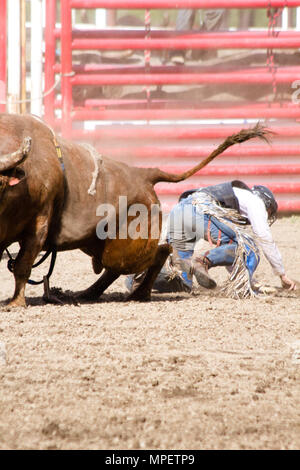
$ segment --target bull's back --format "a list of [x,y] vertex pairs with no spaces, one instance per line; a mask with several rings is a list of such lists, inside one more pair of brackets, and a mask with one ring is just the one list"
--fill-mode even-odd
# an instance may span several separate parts
[[114,208],[117,221],[119,220],[119,212],[124,209],[124,200],[126,205],[142,204],[149,210],[152,204],[158,203],[157,197],[151,185],[145,184],[144,173],[138,168],[132,167],[103,156],[95,162],[95,157],[86,147],[64,141],[62,146],[65,170],[65,178],[67,187],[60,229],[56,241],[57,246],[65,249],[83,246],[84,242],[95,238],[97,225],[103,217],[104,205],[108,205]]

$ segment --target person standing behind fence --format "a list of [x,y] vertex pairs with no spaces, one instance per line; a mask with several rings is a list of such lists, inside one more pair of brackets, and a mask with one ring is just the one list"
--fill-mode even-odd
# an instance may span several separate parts
[[[201,11],[203,19],[201,23],[200,30],[202,32],[208,32],[216,30],[220,27],[225,14],[225,9],[215,9],[213,10],[209,10]],[[176,31],[181,31],[192,30],[197,11],[193,9],[179,9],[176,20]],[[175,65],[180,65],[184,64],[185,58],[185,50],[176,50],[171,53],[171,60]],[[209,51],[195,50],[193,54],[193,58],[197,59],[204,58],[211,58],[211,56],[216,56],[216,51]]]

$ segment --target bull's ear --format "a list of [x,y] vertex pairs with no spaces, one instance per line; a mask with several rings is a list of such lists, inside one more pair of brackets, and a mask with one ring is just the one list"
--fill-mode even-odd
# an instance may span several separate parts
[[14,186],[20,183],[21,179],[15,177],[11,177],[9,180],[8,184],[10,185],[8,186]]
[[22,169],[18,168],[16,168],[11,176],[9,176],[8,186],[15,186],[21,182],[24,178],[25,177],[25,173]]

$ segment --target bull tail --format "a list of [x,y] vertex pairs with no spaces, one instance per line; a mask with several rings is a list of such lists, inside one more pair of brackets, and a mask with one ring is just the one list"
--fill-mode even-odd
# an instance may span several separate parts
[[150,179],[153,185],[159,182],[179,182],[185,180],[196,173],[208,164],[219,155],[224,152],[227,148],[236,144],[244,142],[253,138],[257,137],[263,140],[268,143],[270,136],[274,133],[263,126],[258,122],[253,128],[249,129],[242,129],[241,131],[226,138],[224,142],[217,147],[208,157],[191,169],[183,173],[177,175],[168,173],[161,170],[155,167],[152,172],[149,172]]

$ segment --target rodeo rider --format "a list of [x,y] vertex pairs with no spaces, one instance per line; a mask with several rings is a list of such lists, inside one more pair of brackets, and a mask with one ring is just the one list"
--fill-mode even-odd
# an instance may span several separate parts
[[[239,213],[247,224],[251,226],[256,240],[273,269],[274,273],[280,277],[282,286],[289,290],[294,290],[296,286],[295,282],[286,275],[281,255],[272,237],[270,227],[276,219],[278,205],[272,193],[267,187],[260,185],[254,186],[250,189],[245,183],[236,180],[198,189],[193,189],[185,192],[180,196],[179,201],[171,211],[168,218],[166,239],[173,247],[173,258],[183,266],[181,278],[170,284],[170,291],[190,291],[192,287],[192,275],[194,275],[198,283],[202,286],[209,289],[216,287],[216,283],[208,272],[212,268],[218,266],[226,266],[229,271],[234,262],[238,240],[234,231],[215,217],[205,213],[201,210],[201,206],[197,205],[197,200],[203,192],[209,195],[222,207],[234,209]],[[204,239],[214,245],[212,249],[198,257],[192,258],[195,246],[199,239]],[[155,290],[166,291],[167,279],[163,268],[154,285]],[[260,260],[252,256],[248,256],[247,261],[247,268],[251,278]],[[139,275],[128,277],[125,284],[130,291],[139,283]],[[195,226],[201,229],[195,232]],[[184,223],[178,223],[179,219]]]
[[[231,267],[234,261],[237,244],[235,232],[216,218],[202,213],[192,201],[202,192],[209,194],[222,206],[237,210],[240,215],[246,219],[246,223],[251,225],[256,240],[273,269],[274,273],[280,277],[282,286],[293,291],[296,287],[296,283],[287,277],[283,264],[281,255],[272,237],[270,227],[276,219],[278,206],[273,194],[267,187],[260,185],[253,186],[251,190],[246,184],[240,181],[232,181],[200,189],[187,191],[181,195],[178,203],[172,210],[169,216],[168,229],[168,240],[175,249],[178,255],[182,259],[191,261],[196,241],[195,235],[191,232],[196,218],[200,218],[204,229],[203,238],[213,243],[215,247],[196,259],[190,266],[199,284],[207,288],[214,288],[216,284],[207,271],[211,268],[217,266],[224,266]],[[178,224],[173,224],[188,204],[193,216],[180,227],[180,233],[178,233]],[[253,263],[253,258],[248,267],[252,276],[259,262]],[[192,288],[192,282],[184,272],[185,282]]]

